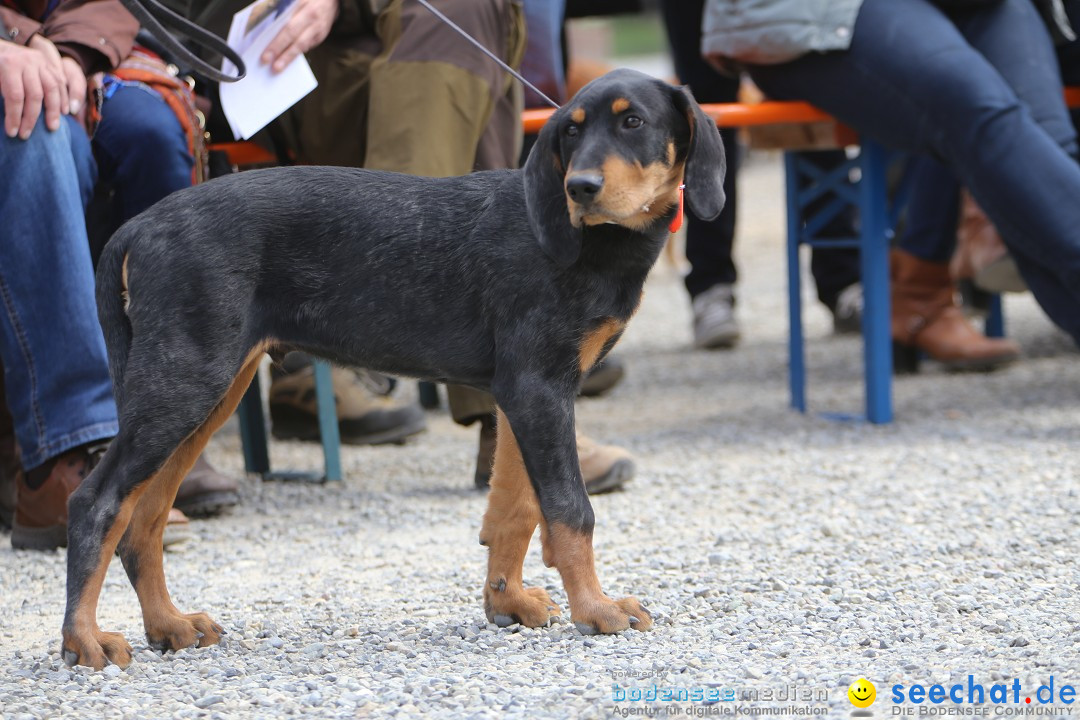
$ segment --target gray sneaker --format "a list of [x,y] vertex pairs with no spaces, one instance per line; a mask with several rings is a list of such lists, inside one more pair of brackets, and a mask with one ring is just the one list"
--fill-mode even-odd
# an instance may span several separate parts
[[734,312],[735,300],[733,284],[717,284],[692,299],[694,346],[703,349],[725,349],[734,347],[740,337],[740,331]]
[[862,317],[864,300],[861,283],[857,282],[847,287],[838,295],[835,307],[833,311],[834,329],[835,334],[847,334],[862,333]]

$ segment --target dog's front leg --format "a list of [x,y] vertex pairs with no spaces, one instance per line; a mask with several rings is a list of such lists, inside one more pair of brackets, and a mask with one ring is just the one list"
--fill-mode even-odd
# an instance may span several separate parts
[[[529,399],[520,403],[509,401],[502,404],[506,415],[500,414],[500,447],[507,430],[512,428],[523,463],[518,473],[516,487],[521,487],[528,478],[533,479],[528,492],[519,491],[514,502],[507,505],[510,494],[496,495],[499,472],[498,459],[493,474],[491,495],[483,528],[506,528],[504,537],[514,530],[517,544],[504,542],[497,548],[491,541],[496,537],[481,535],[490,547],[488,585],[485,589],[485,605],[499,598],[499,578],[491,574],[505,555],[503,566],[515,569],[516,587],[520,587],[520,568],[537,520],[541,521],[544,562],[559,571],[568,596],[572,620],[584,634],[612,633],[631,628],[647,631],[652,625],[651,615],[634,597],[613,600],[604,594],[596,574],[592,545],[594,515],[580,471],[574,432],[573,391],[569,389],[558,397],[539,397],[533,393],[523,395]],[[506,547],[515,547],[519,551],[510,558]]]
[[532,627],[546,625],[551,617],[560,614],[560,609],[543,589],[538,587],[524,588],[522,579],[524,559],[533,534],[541,518],[540,508],[525,468],[518,445],[505,415],[499,410],[497,425],[497,441],[487,510],[485,514],[480,539],[481,543],[489,548],[488,571],[484,589],[485,613],[489,621],[504,626],[517,622]]

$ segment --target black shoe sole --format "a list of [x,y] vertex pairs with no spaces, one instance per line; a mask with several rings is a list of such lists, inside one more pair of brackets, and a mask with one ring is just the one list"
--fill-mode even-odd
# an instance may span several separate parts
[[189,517],[201,518],[217,516],[237,505],[240,500],[238,493],[227,491],[222,491],[202,494],[181,500],[177,499],[172,505]]
[[[997,357],[946,361],[937,359],[927,353],[927,357],[940,363],[948,370],[952,372],[990,372],[1013,363],[1019,359],[1020,355],[1006,355]],[[895,375],[918,374],[924,352],[919,348],[893,341],[893,362]]]
[[[271,434],[275,439],[319,442],[321,438],[317,417],[312,414],[291,406],[283,405],[271,405]],[[364,431],[351,427],[348,420],[338,422],[340,440],[343,444],[354,445],[402,444],[410,437],[426,430],[426,420],[421,412],[418,416],[405,423],[391,428],[374,431]]]

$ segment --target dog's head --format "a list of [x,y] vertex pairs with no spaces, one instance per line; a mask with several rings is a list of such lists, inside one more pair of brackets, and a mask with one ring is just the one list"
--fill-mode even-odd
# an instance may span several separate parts
[[580,255],[583,226],[612,223],[637,231],[646,231],[669,214],[678,201],[679,185],[685,183],[686,198],[694,215],[702,219],[714,219],[724,207],[723,180],[726,166],[723,148],[715,123],[701,110],[688,91],[632,70],[616,70],[589,83],[550,118],[543,127],[525,165],[524,178],[528,216],[544,252],[561,266],[571,266]]

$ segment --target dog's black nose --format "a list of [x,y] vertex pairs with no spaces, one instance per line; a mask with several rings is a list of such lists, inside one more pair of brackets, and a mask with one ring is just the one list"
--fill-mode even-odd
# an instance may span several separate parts
[[602,189],[604,180],[600,174],[582,173],[573,176],[566,181],[566,188],[568,193],[573,201],[582,204],[587,204],[591,203]]

